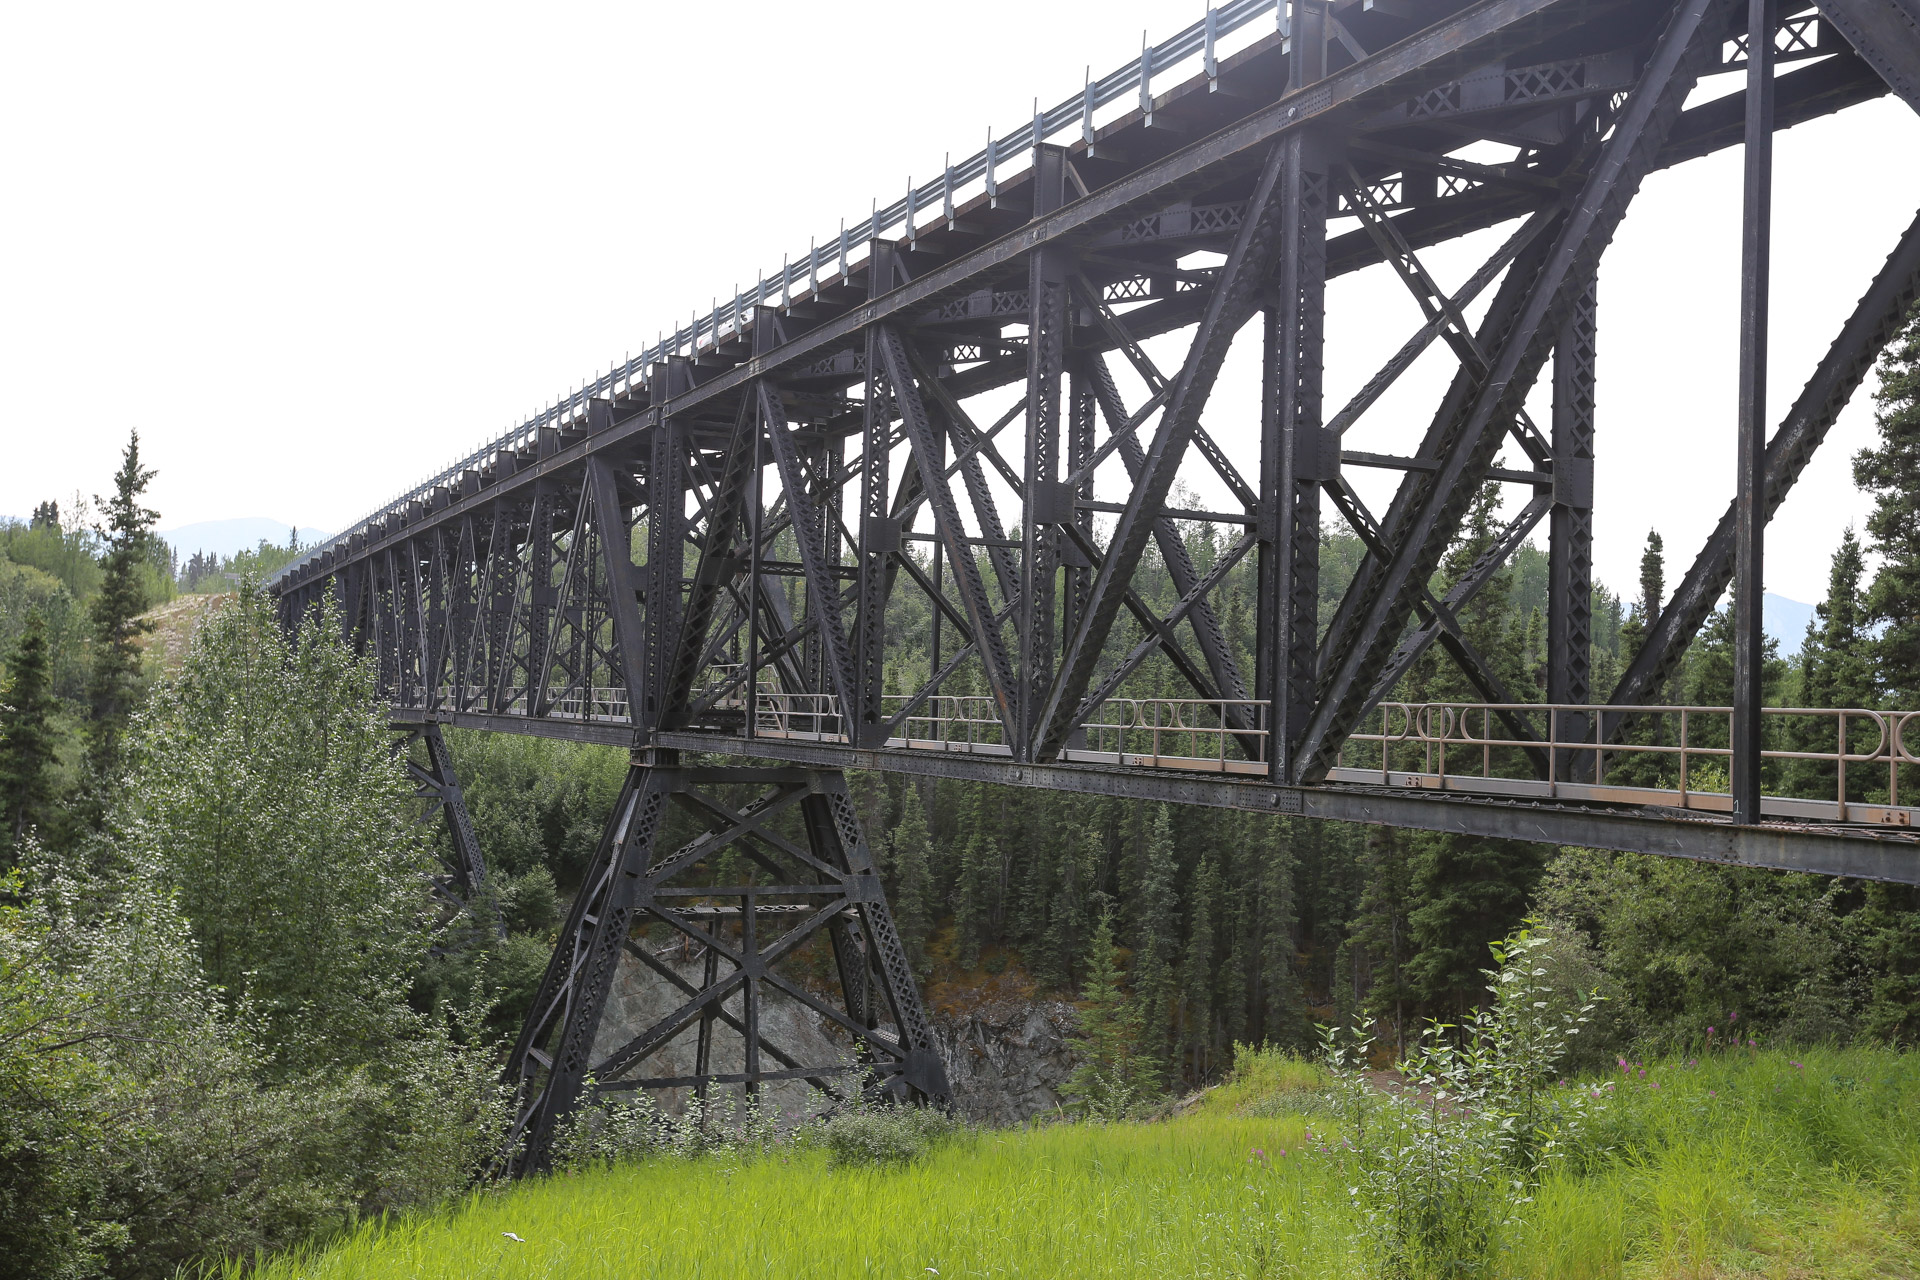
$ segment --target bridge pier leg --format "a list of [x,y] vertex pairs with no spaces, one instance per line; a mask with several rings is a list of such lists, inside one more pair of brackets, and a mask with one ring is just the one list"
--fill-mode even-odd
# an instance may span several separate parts
[[[487,901],[485,917],[479,915],[485,897],[486,868],[477,837],[447,745],[437,722],[399,724],[392,727],[404,735],[396,743],[416,788],[415,794],[424,804],[423,821],[430,820],[437,811],[446,823],[450,849],[443,863],[446,874],[436,885],[437,895],[448,904],[450,920],[454,910],[475,913],[497,938],[505,938],[505,926],[495,902]],[[425,762],[420,761],[411,750],[416,743],[424,748]]]
[[[588,1096],[683,1088],[705,1097],[717,1086],[734,1085],[751,1095],[778,1081],[801,1080],[834,1097],[846,1089],[847,1060],[812,1061],[780,1044],[765,1025],[769,997],[805,1006],[860,1046],[867,1089],[923,1104],[948,1105],[951,1090],[842,772],[809,769],[684,767],[665,752],[636,757],[508,1064],[507,1081],[516,1091],[516,1120],[508,1148],[508,1170],[516,1175],[548,1167],[557,1130]],[[677,994],[671,1011],[608,1042],[601,1024],[624,959],[631,971],[646,970]],[[800,979],[805,958],[829,948],[842,999],[825,1000]]]

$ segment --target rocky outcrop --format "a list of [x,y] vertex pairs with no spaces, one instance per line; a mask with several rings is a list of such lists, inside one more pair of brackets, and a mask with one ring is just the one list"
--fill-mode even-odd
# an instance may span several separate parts
[[[1076,1061],[1066,1042],[1075,1029],[1072,1005],[1034,996],[1028,983],[1002,978],[977,986],[937,985],[930,1013],[937,1044],[954,1090],[957,1110],[968,1119],[987,1124],[1014,1124],[1055,1110],[1062,1101],[1061,1089]],[[686,1003],[685,991],[629,955],[619,965],[592,1054],[600,1060]],[[763,1039],[804,1065],[847,1061],[853,1045],[843,1031],[803,1004],[770,990],[760,1004]],[[692,1076],[696,1063],[696,1029],[688,1028],[650,1056],[642,1071],[647,1079]],[[766,1096],[789,1121],[819,1109],[819,1100],[804,1081],[783,1081],[769,1086]],[[709,1070],[724,1073],[744,1070],[742,1037],[723,1022],[714,1024]],[[660,960],[693,987],[702,983],[702,961],[659,952]],[[655,1091],[656,1100],[671,1114],[682,1111],[689,1089],[670,1088]],[[737,995],[724,1006],[734,1018],[743,1017],[742,999]],[[783,1064],[768,1057],[762,1066],[777,1071]]]
[[995,1125],[1014,1124],[1057,1109],[1063,1100],[1061,1090],[1077,1059],[1066,1043],[1075,1028],[1072,1006],[1064,1002],[1014,996],[989,999],[958,1012],[934,1012],[935,1032],[953,1089],[957,1109],[968,1119]]

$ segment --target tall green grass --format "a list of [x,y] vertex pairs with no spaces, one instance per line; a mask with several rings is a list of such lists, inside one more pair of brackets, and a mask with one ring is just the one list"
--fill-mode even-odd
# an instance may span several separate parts
[[[823,1150],[784,1148],[756,1158],[663,1159],[555,1177],[473,1197],[444,1213],[371,1226],[327,1249],[266,1261],[265,1280],[520,1278],[890,1277],[1364,1277],[1367,1266],[1336,1140],[1321,1143],[1329,1120],[1316,1107],[1311,1071],[1272,1059],[1246,1061],[1238,1078],[1171,1122],[984,1132],[950,1141],[905,1169],[831,1167]],[[1920,1065],[1913,1057],[1874,1051],[1814,1051],[1799,1060],[1773,1053],[1654,1063],[1580,1086],[1610,1094],[1594,1145],[1542,1186],[1499,1274],[1567,1280],[1742,1276],[1920,1278]]]

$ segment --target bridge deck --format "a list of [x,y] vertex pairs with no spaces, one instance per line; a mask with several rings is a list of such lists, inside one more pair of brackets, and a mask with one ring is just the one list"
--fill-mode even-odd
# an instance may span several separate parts
[[[1295,788],[1271,783],[1265,763],[1235,758],[1067,748],[1052,763],[1021,762],[1000,742],[896,737],[877,747],[853,748],[841,733],[774,726],[751,735],[708,730],[661,733],[651,739],[659,749],[766,760],[837,769],[860,769],[1165,801],[1630,851],[1906,883],[1920,883],[1920,836],[1913,831],[1913,806],[1766,796],[1766,822],[1747,825],[1730,822],[1731,798],[1722,792],[1396,768],[1340,768],[1322,785]],[[436,723],[633,749],[638,745],[632,724],[614,718],[552,713],[539,717],[396,706],[391,712],[396,724]],[[1782,753],[1780,757],[1835,760],[1838,753]],[[1696,745],[1689,751],[1711,758],[1727,749]]]

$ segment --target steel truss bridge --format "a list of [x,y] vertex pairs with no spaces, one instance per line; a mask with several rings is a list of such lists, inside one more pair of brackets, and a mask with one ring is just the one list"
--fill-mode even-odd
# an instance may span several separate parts
[[[509,1067],[520,1096],[519,1167],[536,1167],[581,1091],[838,1079],[835,1065],[796,1060],[760,1026],[768,994],[808,1005],[860,1044],[869,1086],[938,1101],[948,1089],[842,770],[873,769],[1629,850],[1888,880],[1920,880],[1900,765],[1920,763],[1904,714],[1763,707],[1759,611],[1764,529],[1920,291],[1920,218],[1907,229],[1784,415],[1765,404],[1772,134],[1892,92],[1920,110],[1920,0],[1230,0],[1199,23],[804,254],[290,566],[274,583],[288,624],[321,610],[374,656],[396,721],[429,748],[416,773],[454,831],[448,893],[474,899],[485,873],[438,728],[447,724],[621,745],[635,761]],[[1589,661],[1598,265],[1646,176],[1736,145],[1745,153],[1737,494],[1613,689],[1594,689]],[[1542,525],[1550,553],[1547,702],[1518,698],[1462,633],[1457,615]],[[1332,279],[1384,262],[1412,294],[1425,322],[1379,347],[1376,375],[1345,405],[1322,396],[1325,290]],[[1730,708],[1660,706],[1676,664],[1733,582],[1737,692]],[[1410,455],[1365,450],[1371,408],[1430,347],[1450,355],[1451,377]],[[680,1006],[625,1044],[595,1042],[622,957],[682,993]],[[1429,584],[1489,478],[1521,495],[1490,550],[1442,594]],[[1234,341],[1256,344],[1265,378],[1258,424],[1209,422],[1208,400]],[[1437,643],[1481,700],[1418,706],[1393,701],[1401,677]],[[1430,247],[1493,228],[1499,244],[1461,286],[1443,288],[1421,258]],[[1328,619],[1320,616],[1322,529],[1353,531],[1366,552]],[[1763,795],[1786,753],[1838,776],[1831,795]],[[1832,747],[1785,752],[1772,723],[1812,715],[1830,727]],[[790,962],[824,934],[839,986],[826,996]],[[1401,474],[1386,508],[1370,510],[1350,478],[1361,467]],[[680,938],[705,967],[668,964],[646,938]],[[683,1038],[696,1046],[692,1070],[649,1065]],[[1162,368],[1146,347],[1164,334],[1186,354]],[[1231,495],[1216,511],[1178,506],[1192,491]],[[1549,421],[1526,411],[1535,386],[1551,386]],[[753,883],[717,883],[718,868],[752,863]]]

